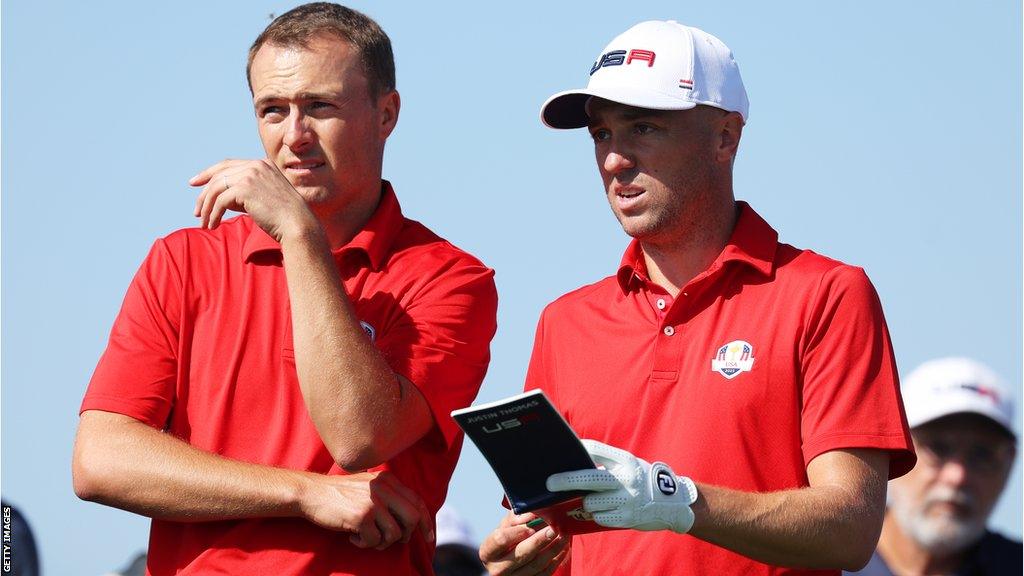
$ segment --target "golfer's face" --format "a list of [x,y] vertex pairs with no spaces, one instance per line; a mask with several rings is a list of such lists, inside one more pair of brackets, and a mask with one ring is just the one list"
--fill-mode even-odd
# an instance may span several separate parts
[[307,48],[264,45],[254,57],[251,70],[254,103],[261,139],[267,154],[315,211],[341,210],[367,194],[379,194],[381,168],[384,142],[394,124],[386,109],[378,104],[384,100],[371,98],[366,77],[356,51],[350,44],[330,35],[313,38]]

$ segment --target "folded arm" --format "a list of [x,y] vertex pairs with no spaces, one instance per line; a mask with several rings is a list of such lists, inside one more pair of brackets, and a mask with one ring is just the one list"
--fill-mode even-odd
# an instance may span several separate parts
[[[370,342],[360,326],[337,271],[327,233],[301,197],[271,161],[260,160],[226,160],[202,171],[189,182],[204,189],[197,199],[195,212],[203,227],[216,228],[227,209],[245,212],[281,245],[291,307],[296,364],[300,388],[315,427],[336,462],[346,471],[357,471],[379,465],[422,438],[434,424],[427,401],[413,384],[394,372]],[[346,241],[358,231],[337,231]]]
[[281,241],[290,298],[297,373],[301,390],[311,417],[322,439],[337,463],[348,471],[360,470],[375,466],[389,459],[422,438],[434,424],[428,403],[416,386],[392,370],[362,329],[342,285],[324,235],[316,228],[309,228],[294,236],[285,236]]
[[329,529],[351,532],[353,544],[366,547],[383,547],[400,540],[407,540],[415,529],[431,539],[431,515],[422,501],[387,472],[329,476],[236,461],[203,451],[128,416],[96,410],[88,410],[82,414],[74,448],[72,468],[74,488],[78,497],[158,519],[187,522],[270,517],[300,517]]

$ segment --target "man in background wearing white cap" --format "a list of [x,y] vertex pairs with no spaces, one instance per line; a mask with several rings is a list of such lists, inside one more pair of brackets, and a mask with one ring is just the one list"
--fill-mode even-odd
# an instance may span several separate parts
[[987,520],[1006,484],[1016,453],[1016,436],[1012,428],[1013,403],[1008,391],[990,369],[974,361],[961,358],[945,358],[925,363],[907,377],[901,386],[919,462],[911,472],[891,483],[889,500],[878,549],[866,568],[856,574],[867,576],[920,575],[972,575],[1023,574],[1022,546],[986,529]]
[[438,511],[436,517],[436,527],[435,552],[433,562],[435,576],[480,576],[486,572],[477,554],[478,543],[474,540],[470,526],[454,507],[446,502]]
[[675,22],[643,22],[613,40],[593,62],[588,88],[557,94],[542,107],[542,122],[554,128],[588,127],[611,209],[632,240],[615,275],[565,295],[547,307],[540,320],[525,387],[544,389],[582,438],[602,470],[558,473],[547,480],[550,490],[590,489],[583,505],[599,525],[621,529],[572,536],[571,541],[551,528],[530,528],[532,514],[508,515],[481,546],[481,556],[494,574],[570,573],[575,574],[833,574],[862,567],[870,557],[881,529],[887,480],[905,474],[916,461],[902,408],[889,337],[876,293],[862,270],[779,242],[777,233],[732,191],[732,167],[748,113],[747,95],[731,52],[718,38]]

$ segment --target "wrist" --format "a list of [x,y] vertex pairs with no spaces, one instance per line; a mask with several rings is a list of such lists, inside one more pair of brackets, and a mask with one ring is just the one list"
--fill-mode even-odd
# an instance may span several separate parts
[[677,482],[681,496],[685,500],[686,504],[692,508],[699,498],[699,492],[697,486],[689,477],[681,476],[676,476]]
[[315,483],[310,476],[310,473],[297,472],[291,476],[291,481],[287,484],[288,488],[285,497],[285,508],[289,517],[293,517],[308,518],[307,511],[312,508],[310,503],[313,499],[313,495],[315,490]]
[[707,499],[708,494],[713,488],[705,484],[698,487],[694,484],[697,489],[697,497],[695,501],[689,505],[694,517],[693,527],[691,526],[690,532],[696,535],[704,532],[710,519],[710,512]]
[[302,245],[307,246],[321,244],[325,247],[328,247],[327,237],[325,232],[317,219],[308,213],[308,217],[297,217],[286,223],[281,226],[279,240],[283,250],[291,246]]

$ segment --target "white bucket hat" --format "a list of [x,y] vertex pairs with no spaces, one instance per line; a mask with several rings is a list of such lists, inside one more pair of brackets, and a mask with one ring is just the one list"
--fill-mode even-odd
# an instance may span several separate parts
[[913,428],[945,416],[960,413],[973,413],[987,417],[1006,429],[1010,434],[1016,436],[1012,427],[1013,401],[1009,391],[991,369],[973,360],[965,358],[944,358],[926,362],[917,368],[902,381],[901,390],[909,426]]
[[548,99],[541,108],[541,121],[549,127],[565,129],[584,127],[588,124],[587,102],[593,96],[636,107],[661,110],[686,110],[701,104],[739,113],[747,121],[749,104],[738,67],[729,48],[717,38],[701,30],[671,21],[646,21],[636,25],[617,37],[601,52],[591,69],[590,79],[586,88],[561,92]]

